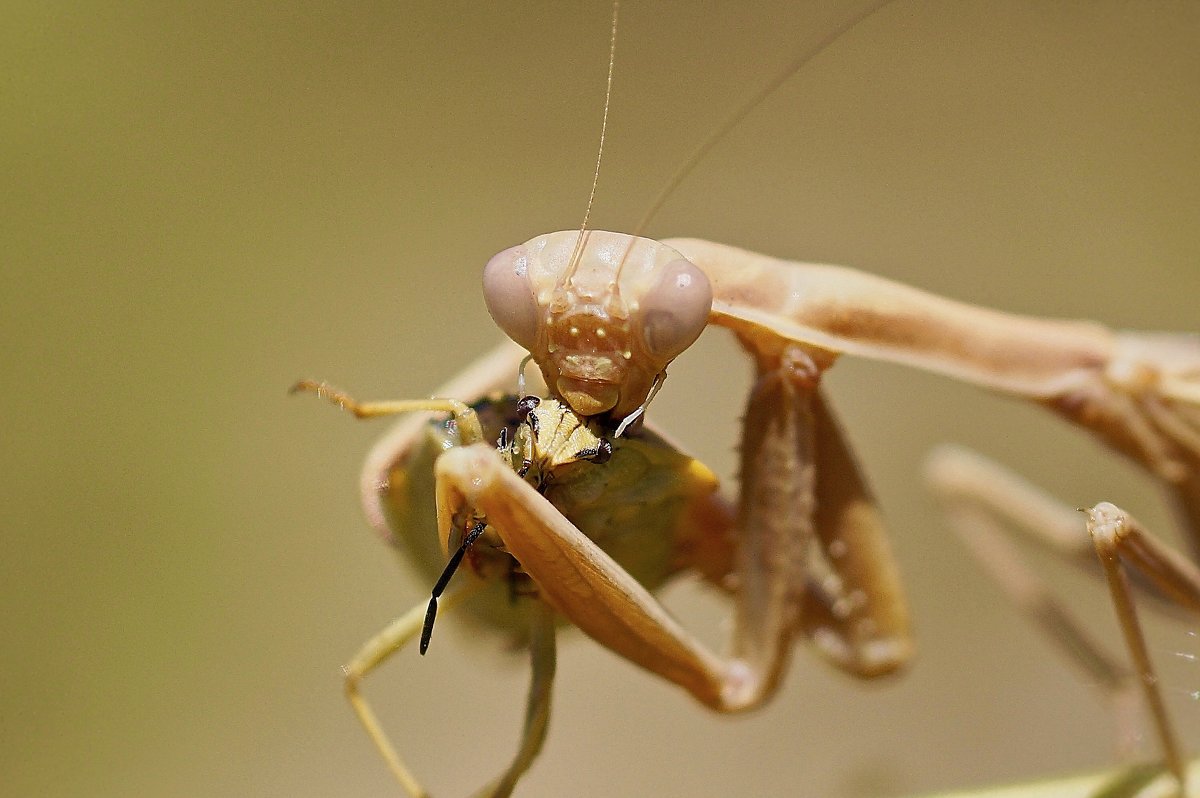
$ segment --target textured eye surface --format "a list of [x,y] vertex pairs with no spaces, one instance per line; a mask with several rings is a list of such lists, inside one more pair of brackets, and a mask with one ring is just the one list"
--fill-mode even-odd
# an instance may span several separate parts
[[538,307],[528,275],[529,254],[525,246],[516,246],[501,252],[491,258],[485,267],[483,276],[484,298],[489,312],[496,324],[514,341],[527,349],[533,350],[537,340],[539,317]]
[[712,302],[711,286],[707,277],[698,267],[686,260],[678,259],[667,264],[660,279],[641,301],[640,308],[642,315],[641,331],[643,343],[648,354],[662,361],[663,366],[693,343],[707,324]]

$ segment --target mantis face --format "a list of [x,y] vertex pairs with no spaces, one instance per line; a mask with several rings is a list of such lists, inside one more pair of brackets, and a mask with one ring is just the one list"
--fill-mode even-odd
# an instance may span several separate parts
[[507,335],[530,352],[552,391],[583,417],[607,414],[615,418],[627,417],[646,401],[653,385],[671,361],[694,342],[707,324],[712,301],[712,289],[704,273],[675,250],[648,238],[598,231],[570,231],[546,234],[495,255],[484,269],[484,295],[490,314]]

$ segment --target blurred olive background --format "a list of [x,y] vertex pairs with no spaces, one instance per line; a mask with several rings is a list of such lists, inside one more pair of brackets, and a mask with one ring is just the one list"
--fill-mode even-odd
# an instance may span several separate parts
[[[396,795],[396,790],[342,699],[339,665],[391,617],[428,593],[366,528],[355,495],[359,462],[384,425],[357,423],[318,401],[284,394],[297,377],[325,378],[365,398],[424,396],[498,339],[480,299],[479,270],[492,253],[542,232],[578,226],[589,187],[603,99],[609,17],[608,3],[7,3],[0,32],[0,195],[4,477],[0,481],[4,550],[0,563],[0,794],[17,796]],[[1119,327],[1196,329],[1200,276],[1200,9],[1195,2],[900,2],[858,27],[769,99],[703,162],[650,226],[651,236],[695,235],[793,258],[844,263],[970,301],[1036,314],[1099,318]],[[1169,520],[1146,479],[1044,413],[970,388],[887,365],[845,361],[827,381],[889,517],[917,620],[921,656],[903,678],[863,687],[800,650],[779,699],[752,717],[718,718],[577,634],[563,638],[551,736],[523,791],[525,795],[882,796],[1040,776],[1111,764],[1112,722],[1096,696],[999,598],[940,523],[918,475],[924,453],[940,441],[957,440],[997,457],[1077,506],[1112,498],[1163,530]],[[626,3],[622,11],[611,119],[593,226],[629,229],[690,148],[800,49],[860,8],[861,3]],[[524,700],[526,667],[493,639],[467,640],[447,617],[428,658],[407,649],[366,687],[403,752],[437,795],[463,795],[499,769],[514,747]],[[719,331],[678,362],[651,416],[728,476],[748,367]],[[1172,709],[1196,750],[1198,667],[1175,653],[1200,654],[1195,627],[1157,622],[1151,634]],[[709,641],[722,641],[724,607],[700,589],[682,584],[666,600]],[[1116,642],[1103,589],[1048,565],[1103,637]]]

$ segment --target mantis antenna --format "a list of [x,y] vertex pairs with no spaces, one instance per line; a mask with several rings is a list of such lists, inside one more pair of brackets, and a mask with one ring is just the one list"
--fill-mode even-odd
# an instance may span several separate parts
[[579,236],[572,254],[567,271],[568,276],[573,272],[581,253],[587,228],[597,189],[604,146],[612,92],[619,11],[619,0],[613,0],[609,56],[605,100],[596,161],[592,183]]
[[[888,4],[891,0],[878,0],[832,30],[811,47],[799,53],[784,69],[739,107],[701,143],[691,156],[685,160],[653,203],[634,232],[635,237],[639,235],[667,199],[711,149],[770,95],[791,77],[845,34]],[[561,303],[568,294],[585,247],[588,225],[597,189],[611,103],[619,13],[619,0],[613,0],[609,56],[605,101],[593,180],[581,227],[566,268],[559,276],[555,287],[556,303]],[[645,402],[620,422],[616,436],[620,437],[638,419],[657,390],[652,390]],[[613,280],[608,301],[619,305],[617,281]],[[628,247],[615,270],[618,280],[630,251]],[[664,373],[657,376],[655,384],[660,386]]]
[[[801,52],[755,94],[732,112],[730,116],[705,139],[697,147],[672,176],[633,231],[633,235],[640,236],[650,222],[682,182],[709,153],[715,145],[723,139],[768,97],[801,69],[844,35],[891,2],[891,0],[883,0],[869,6],[831,31],[812,47]],[[615,11],[614,7],[614,40],[615,36]],[[611,63],[610,59],[610,89],[611,85]]]
[[[730,114],[725,121],[713,130],[682,163],[663,188],[633,231],[633,236],[640,236],[653,218],[682,182],[710,152],[727,135],[768,97],[804,67],[847,33],[892,1],[880,0],[871,4],[829,32],[811,47],[801,51],[776,75]],[[645,401],[619,424],[614,437],[620,437],[643,413],[660,388],[665,376],[665,371],[657,376],[653,386]],[[613,26],[609,68],[609,80],[602,127],[600,149],[602,153],[611,87],[616,34],[617,0],[614,0]],[[585,214],[584,227],[576,244],[568,273],[574,270],[576,260],[582,251],[588,215]],[[598,181],[599,157],[588,206],[589,214]],[[618,266],[618,275],[623,268],[629,249]]]

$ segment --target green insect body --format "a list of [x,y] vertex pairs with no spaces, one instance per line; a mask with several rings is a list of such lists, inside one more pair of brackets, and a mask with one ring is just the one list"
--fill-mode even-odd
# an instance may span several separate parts
[[[556,400],[544,400],[523,419],[519,416],[517,396],[494,395],[473,405],[486,440],[500,440],[496,450],[529,484],[648,590],[656,590],[678,572],[697,565],[695,555],[723,562],[706,569],[718,583],[726,571],[733,544],[726,537],[728,512],[717,492],[718,480],[711,470],[649,430],[611,441],[611,456],[604,462],[594,462],[594,453],[604,438],[598,423],[586,421]],[[378,493],[394,546],[403,551],[429,585],[435,582],[447,562],[437,537],[435,462],[439,454],[464,443],[454,419],[428,421],[419,442],[393,464]],[[461,617],[509,633],[519,645],[529,627],[530,601],[537,600],[538,590],[490,527],[472,545],[464,561],[474,575],[489,582],[464,605]],[[473,520],[458,521],[449,544],[456,547]]]

